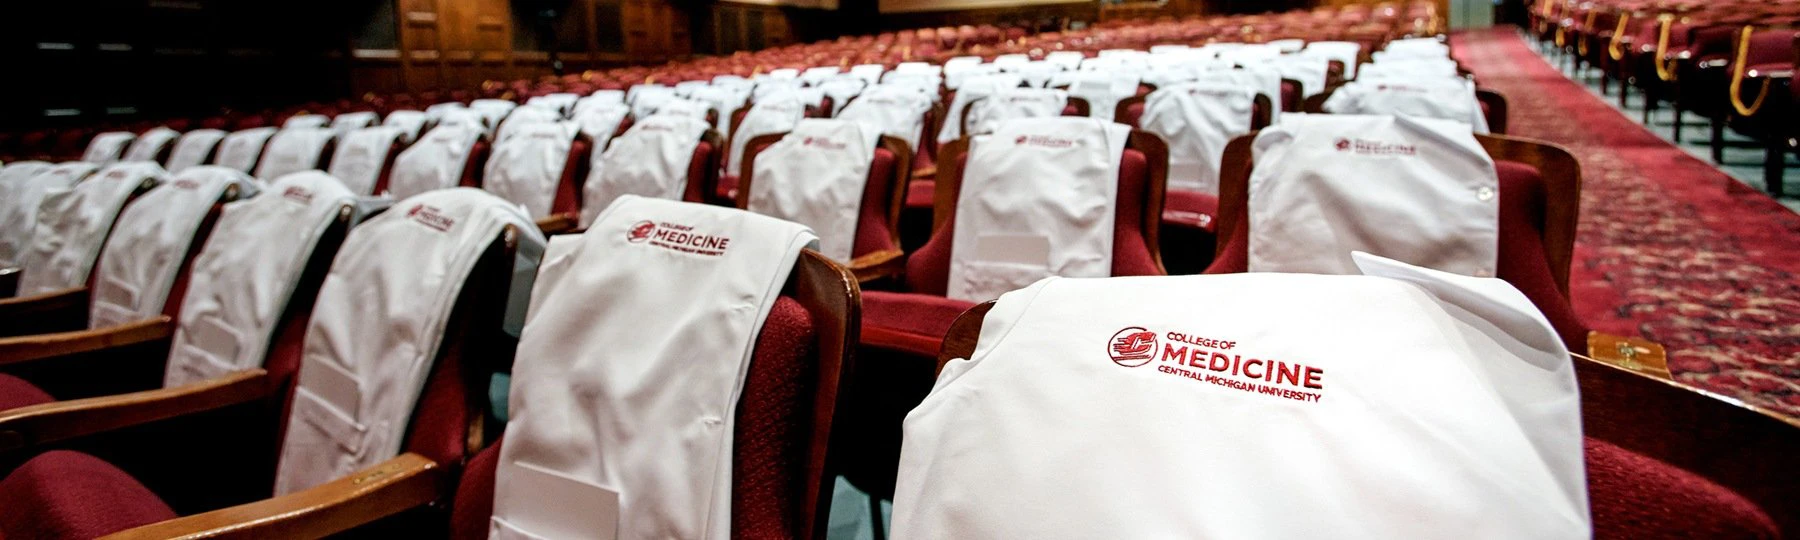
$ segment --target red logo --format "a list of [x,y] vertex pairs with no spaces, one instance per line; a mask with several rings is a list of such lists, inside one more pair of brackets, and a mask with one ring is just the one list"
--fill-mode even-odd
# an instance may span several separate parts
[[1021,135],[1015,139],[1015,144],[1022,145],[1026,143],[1029,137]]
[[1341,138],[1335,142],[1336,149],[1341,152],[1350,152],[1361,155],[1382,156],[1415,156],[1418,152],[1417,147],[1410,145],[1369,140]]
[[1129,327],[1121,330],[1113,335],[1109,341],[1108,348],[1109,355],[1116,364],[1126,367],[1138,367],[1149,363],[1152,359],[1157,347],[1158,339],[1155,333],[1141,327]]
[[283,197],[305,204],[310,204],[313,198],[312,192],[298,186],[290,186],[283,191]]
[[198,189],[202,186],[199,182],[189,179],[182,178],[184,179],[178,179],[173,182],[173,185],[178,188],[189,190],[194,190]]
[[455,219],[443,214],[441,210],[431,206],[420,204],[407,211],[406,217],[435,230],[446,232],[454,226]]
[[651,235],[656,229],[656,225],[653,222],[645,220],[635,224],[627,231],[627,240],[632,243],[641,243],[649,239]]
[[1352,142],[1347,139],[1340,138],[1336,141],[1335,146],[1337,150],[1342,151],[1348,151],[1352,146]]

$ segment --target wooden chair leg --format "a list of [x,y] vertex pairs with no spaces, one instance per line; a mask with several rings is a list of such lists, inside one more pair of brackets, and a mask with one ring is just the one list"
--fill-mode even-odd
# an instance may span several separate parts
[[1784,140],[1777,136],[1770,136],[1770,141],[1765,144],[1765,156],[1764,173],[1765,189],[1771,196],[1778,199],[1784,196],[1785,188],[1784,184],[1785,170],[1785,162],[1787,150]]
[[1724,165],[1724,122],[1723,113],[1717,113],[1710,121],[1711,136],[1709,141],[1712,160],[1718,165]]
[[873,540],[886,540],[887,531],[884,522],[882,511],[881,499],[874,496],[868,496],[872,536]]

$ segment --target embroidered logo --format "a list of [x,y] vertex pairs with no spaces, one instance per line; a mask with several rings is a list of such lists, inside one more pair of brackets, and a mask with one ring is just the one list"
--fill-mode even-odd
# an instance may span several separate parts
[[313,198],[313,192],[297,186],[288,186],[281,195],[285,198],[305,204],[310,204]]
[[1417,146],[1402,144],[1360,139],[1338,138],[1334,145],[1339,152],[1350,152],[1358,155],[1381,156],[1414,156],[1418,154]]
[[803,139],[803,146],[817,146],[825,149],[834,150],[842,150],[848,147],[846,144],[822,138],[812,137],[808,136]]
[[707,256],[722,256],[730,246],[731,238],[722,235],[708,234],[696,231],[693,226],[667,222],[640,221],[630,226],[626,231],[627,241],[633,243],[645,243],[649,245],[684,253]]
[[651,235],[656,229],[655,223],[648,221],[642,221],[633,225],[627,232],[627,240],[632,243],[641,243],[649,239]]
[[455,225],[455,219],[445,215],[438,208],[423,204],[415,206],[406,213],[407,217],[425,226],[445,233]]
[[1116,332],[1109,342],[1108,350],[1113,362],[1126,367],[1138,367],[1149,363],[1152,359],[1158,344],[1156,334],[1141,327],[1128,327]]
[[1071,139],[1047,135],[1023,135],[1015,138],[1015,144],[1037,146],[1049,148],[1070,148],[1075,146],[1075,140]]
[[1310,403],[1318,402],[1323,398],[1325,370],[1304,364],[1280,360],[1252,357],[1238,352],[1240,343],[1178,332],[1158,333],[1143,327],[1127,327],[1113,334],[1107,344],[1109,356],[1114,363],[1127,368],[1139,367],[1155,362],[1159,364],[1156,372],[1246,392]]
[[178,188],[188,190],[196,190],[202,187],[200,183],[190,179],[182,178],[183,179],[178,179],[172,182],[173,185]]

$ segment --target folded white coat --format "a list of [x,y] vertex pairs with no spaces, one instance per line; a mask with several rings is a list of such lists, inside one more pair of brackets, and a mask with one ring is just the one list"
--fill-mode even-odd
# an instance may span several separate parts
[[607,208],[585,235],[557,237],[546,254],[514,365],[508,422],[496,472],[490,538],[610,539],[615,538],[724,539],[730,537],[735,412],[756,339],[801,251],[817,240],[804,226],[733,209],[627,196]]
[[972,301],[987,301],[1048,276],[1099,277],[1111,276],[1119,168],[1130,129],[1125,125],[1079,117],[1024,118],[1001,124],[993,135],[975,138],[971,144],[957,205],[947,292],[948,297]]
[[[204,247],[193,261],[188,289],[182,301],[182,311],[174,334],[164,380],[165,388],[221,377],[235,371],[261,367],[291,299],[311,303],[314,298],[292,298],[321,238],[344,211],[358,211],[357,198],[334,178],[316,170],[287,175],[272,182],[264,194],[226,205]],[[351,215],[348,221],[354,224],[359,217]]]
[[291,173],[318,169],[321,161],[328,158],[325,151],[335,138],[335,132],[326,127],[285,127],[273,135],[268,141],[255,173],[256,178],[265,182]]
[[1239,85],[1213,81],[1176,84],[1160,88],[1147,96],[1138,124],[1143,130],[1160,135],[1169,147],[1168,188],[1218,195],[1219,177],[1225,147],[1232,139],[1250,133],[1255,100],[1255,93]]
[[183,134],[175,143],[169,154],[165,168],[173,174],[194,166],[205,164],[214,157],[227,133],[221,130],[211,129],[198,129]]
[[980,135],[990,133],[1006,121],[1023,118],[1036,118],[1061,116],[1067,106],[1069,93],[1062,90],[1035,88],[1010,88],[997,91],[987,96],[972,101],[967,108],[966,135]]
[[433,192],[408,199],[350,232],[321,289],[306,334],[302,361],[278,464],[275,494],[284,495],[317,486],[399,455],[415,404],[437,357],[454,306],[474,266],[509,225],[517,232],[520,262],[534,266],[545,242],[535,225],[512,204],[477,189],[461,188]]
[[614,139],[606,151],[596,153],[583,189],[583,203],[580,224],[590,226],[596,216],[621,196],[632,195],[673,200],[681,200],[688,188],[690,166],[702,137],[708,130],[708,125],[701,119],[671,115],[658,115],[640,120],[624,134]]
[[169,149],[169,145],[181,136],[181,133],[170,128],[158,126],[139,135],[122,156],[121,161],[158,161],[163,151]]
[[984,319],[973,355],[946,364],[930,394],[907,417],[892,520],[895,539],[978,538],[1348,538],[1577,539],[1591,536],[1578,392],[1573,366],[1559,338],[1527,298],[1504,281],[1451,275],[1358,254],[1359,275],[1252,274],[1047,280],[1002,297]]
[[17,267],[36,230],[39,206],[47,194],[68,189],[98,169],[96,165],[84,162],[72,162],[56,165],[40,161],[22,161],[9,164],[0,170],[0,269]]
[[136,137],[133,133],[120,131],[121,132],[106,132],[95,135],[85,150],[81,161],[102,165],[106,165],[119,161],[123,153]]
[[836,261],[846,262],[851,259],[858,228],[858,217],[872,161],[881,134],[854,121],[838,119],[802,119],[794,130],[756,156],[747,207],[749,211],[806,225],[820,235],[820,253]]
[[[47,192],[37,212],[37,223],[26,251],[20,255],[22,270],[19,280],[18,296],[27,296],[80,287],[86,284],[101,250],[118,217],[134,193],[157,185],[166,180],[168,174],[153,162],[112,164],[67,189]],[[86,168],[92,164],[73,165],[64,163],[46,174],[71,174],[75,176],[88,176],[75,167]]]
[[1295,114],[1281,124],[1262,131],[1254,143],[1255,163],[1248,190],[1249,270],[1255,272],[1354,274],[1350,252],[1362,251],[1452,273],[1485,277],[1495,275],[1498,256],[1498,178],[1492,160],[1469,131],[1455,122],[1408,117]]
[[89,320],[90,328],[105,328],[149,318],[162,314],[172,288],[203,223],[215,204],[234,188],[238,198],[256,194],[256,183],[241,171],[215,166],[202,166],[189,169],[142,195],[122,212],[98,259]]
[[358,196],[369,196],[373,194],[381,175],[388,167],[388,159],[393,149],[406,135],[400,127],[374,126],[353,131],[341,137],[340,141],[331,159],[328,172]]
[[567,167],[572,149],[580,129],[572,122],[558,121],[529,124],[517,128],[512,137],[504,139],[497,143],[486,165],[483,188],[501,198],[520,205],[528,216],[534,219],[540,219],[550,215]]
[[790,131],[805,115],[807,103],[799,91],[779,91],[757,98],[738,126],[734,129],[726,159],[725,173],[731,176],[741,176],[742,157],[749,140],[761,135]]
[[430,191],[454,187],[460,184],[476,146],[484,135],[476,126],[437,126],[397,156],[390,177],[389,190],[395,198],[404,199]]

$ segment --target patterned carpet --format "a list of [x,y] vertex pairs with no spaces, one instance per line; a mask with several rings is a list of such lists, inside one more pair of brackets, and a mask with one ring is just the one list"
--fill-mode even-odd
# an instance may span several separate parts
[[1626,118],[1541,60],[1512,28],[1457,35],[1454,39],[1457,55],[1483,85],[1500,91],[1509,99],[1511,134],[1558,143],[1574,153],[1583,167],[1584,180],[1579,231],[1571,282],[1575,309],[1594,330],[1624,335],[1639,335],[1667,346],[1671,371],[1685,383],[1800,417],[1800,216],[1675,147]]

